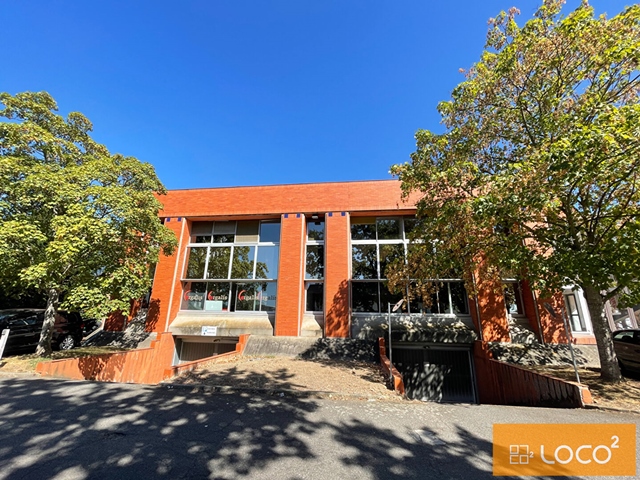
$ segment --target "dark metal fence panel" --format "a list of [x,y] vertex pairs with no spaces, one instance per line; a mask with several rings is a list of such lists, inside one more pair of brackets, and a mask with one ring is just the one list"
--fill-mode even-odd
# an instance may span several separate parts
[[393,360],[394,364],[402,374],[407,396],[412,399],[441,402],[476,402],[473,373],[470,350],[462,348],[448,348],[428,346],[395,346],[393,353]]

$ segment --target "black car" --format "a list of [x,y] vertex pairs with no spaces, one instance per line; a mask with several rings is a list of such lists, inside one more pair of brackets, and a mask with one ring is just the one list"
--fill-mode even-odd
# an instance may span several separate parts
[[[10,330],[4,352],[5,354],[18,353],[34,353],[39,341],[44,319],[44,309],[13,309],[11,310],[0,310],[0,331],[6,329]],[[79,345],[83,336],[83,319],[77,312],[58,311],[56,315],[52,340],[52,348],[62,350],[67,350]]]
[[613,337],[614,348],[622,371],[624,373],[628,371],[634,371],[640,374],[640,329],[627,329],[614,332]]

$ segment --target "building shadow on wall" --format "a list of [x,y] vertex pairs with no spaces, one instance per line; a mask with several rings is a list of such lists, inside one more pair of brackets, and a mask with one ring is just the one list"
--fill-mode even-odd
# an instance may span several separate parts
[[[475,436],[464,427],[464,411],[450,417],[457,428],[445,438],[430,427],[433,406],[422,404],[405,405],[358,402],[337,402],[253,394],[206,394],[186,388],[26,379],[3,379],[0,403],[0,463],[3,479],[70,477],[87,479],[98,478],[237,478],[243,476],[254,478],[326,478],[327,472],[339,478],[405,479],[410,478],[491,478],[491,444],[489,440]],[[284,374],[277,382],[280,389],[294,386]],[[260,378],[245,378],[245,381],[260,383]]]
[[336,292],[325,315],[325,327],[324,336],[328,338],[335,337],[340,337],[345,338],[350,336],[349,313],[349,282],[343,279],[340,283]]

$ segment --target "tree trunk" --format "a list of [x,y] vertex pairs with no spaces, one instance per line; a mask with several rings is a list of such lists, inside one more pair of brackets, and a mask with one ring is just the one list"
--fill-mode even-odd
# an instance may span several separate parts
[[41,356],[50,357],[52,353],[51,343],[54,330],[55,318],[58,300],[58,293],[56,289],[50,288],[48,291],[47,304],[44,316],[44,321],[38,345],[36,351],[36,355]]
[[601,366],[601,379],[607,382],[620,382],[622,378],[614,348],[612,338],[612,333],[608,322],[603,315],[604,303],[603,298],[597,288],[593,286],[582,286],[587,303],[596,340]]

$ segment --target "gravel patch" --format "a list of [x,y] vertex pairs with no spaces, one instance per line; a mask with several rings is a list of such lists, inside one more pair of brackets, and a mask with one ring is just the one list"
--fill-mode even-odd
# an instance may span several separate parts
[[213,387],[234,387],[240,389],[261,389],[270,391],[299,392],[322,392],[328,397],[346,398],[381,399],[392,401],[401,401],[403,397],[386,387],[387,379],[379,365],[374,363],[354,360],[328,360],[281,357],[240,356],[222,358],[210,362],[193,371],[172,379],[167,383],[186,385],[201,385]]

